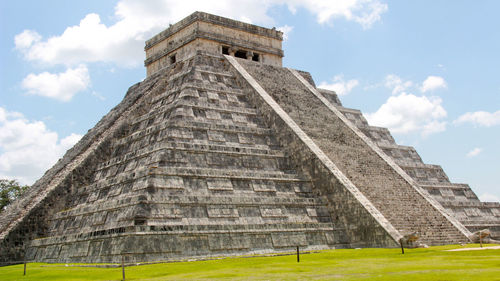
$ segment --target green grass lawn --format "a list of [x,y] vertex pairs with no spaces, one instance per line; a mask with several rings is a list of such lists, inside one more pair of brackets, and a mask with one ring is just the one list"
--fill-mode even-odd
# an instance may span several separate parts
[[[307,254],[302,254],[298,264],[295,255],[264,257],[246,257],[190,262],[181,262],[134,266],[126,268],[126,280],[191,280],[195,279],[214,280],[356,280],[364,279],[375,280],[500,280],[500,250],[489,250],[448,252],[444,250],[464,247],[455,245],[434,247],[426,249],[406,249],[403,256],[400,249],[360,249],[330,250]],[[121,280],[121,268],[104,268],[69,266],[62,264],[48,264],[34,263],[27,266],[27,275],[23,277],[23,265],[0,267],[0,280]],[[476,243],[465,247],[480,247]]]

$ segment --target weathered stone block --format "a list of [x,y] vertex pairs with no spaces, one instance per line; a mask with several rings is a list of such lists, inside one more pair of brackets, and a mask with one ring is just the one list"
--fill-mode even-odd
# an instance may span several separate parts
[[274,182],[252,182],[252,184],[251,184],[254,191],[259,192],[271,192],[276,191],[276,188]]
[[239,215],[238,210],[233,207],[213,206],[209,206],[208,208],[207,206],[208,217],[213,218],[235,218],[239,217]]
[[231,180],[229,179],[208,179],[207,182],[207,186],[209,190],[233,190],[233,186]]
[[273,232],[272,237],[273,246],[278,248],[287,247],[304,246],[308,244],[305,233],[274,233]]
[[261,207],[260,209],[261,215],[262,217],[267,218],[282,217],[286,217],[286,215],[284,215],[283,210],[280,208],[271,208]]
[[210,250],[218,251],[237,250],[247,249],[250,247],[250,243],[249,238],[245,235],[217,234],[219,235],[209,235],[209,244]]

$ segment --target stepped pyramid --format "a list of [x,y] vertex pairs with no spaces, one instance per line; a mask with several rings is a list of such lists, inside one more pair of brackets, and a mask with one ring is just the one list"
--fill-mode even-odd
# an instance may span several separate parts
[[397,247],[402,235],[418,232],[423,243],[434,245],[467,242],[471,230],[488,227],[498,234],[500,223],[500,204],[480,202],[467,185],[450,183],[440,166],[424,164],[414,149],[396,144],[387,129],[369,126],[360,111],[344,108],[334,92],[318,89],[309,73],[282,67],[281,32],[204,13],[196,12],[145,42],[147,78],[129,89],[122,102],[114,108],[92,129],[21,198],[9,206],[0,219],[0,260],[5,261],[31,260],[45,262],[119,262],[123,255],[127,262],[153,261],[289,251],[297,246],[307,249],[366,247]]

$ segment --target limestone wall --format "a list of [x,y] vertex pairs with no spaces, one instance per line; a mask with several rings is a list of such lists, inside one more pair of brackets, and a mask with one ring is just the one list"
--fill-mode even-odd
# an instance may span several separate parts
[[204,13],[196,12],[183,20],[167,29],[146,42],[146,57],[145,64],[149,75],[170,64],[169,58],[175,54],[177,60],[183,60],[188,58],[195,54],[198,50],[214,54],[222,54],[222,46],[231,48],[232,52],[239,51],[249,51],[258,53],[260,57],[259,61],[268,64],[281,66],[283,54],[282,47],[282,33],[274,29],[268,29],[208,14]]

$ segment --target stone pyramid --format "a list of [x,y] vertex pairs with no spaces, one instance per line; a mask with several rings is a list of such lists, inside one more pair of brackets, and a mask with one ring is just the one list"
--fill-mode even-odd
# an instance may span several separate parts
[[0,219],[0,260],[5,261],[33,260],[44,262],[119,262],[123,255],[128,262],[156,261],[289,251],[297,246],[307,249],[366,247],[397,247],[403,235],[417,232],[423,243],[434,245],[467,242],[470,231],[487,226],[497,235],[500,230],[500,204],[481,203],[467,185],[452,184],[439,166],[424,164],[413,148],[397,145],[386,129],[369,126],[359,111],[343,107],[334,92],[317,89],[309,73],[282,67],[281,32],[204,13],[196,12],[146,42],[147,79],[130,88],[122,102],[113,109],[21,198],[7,208]]

